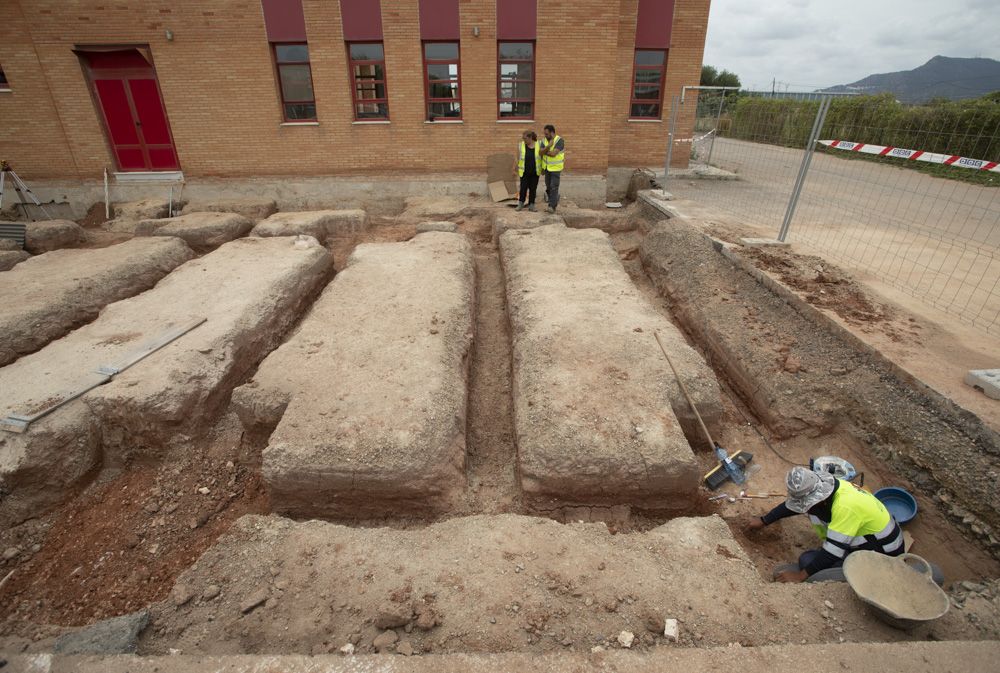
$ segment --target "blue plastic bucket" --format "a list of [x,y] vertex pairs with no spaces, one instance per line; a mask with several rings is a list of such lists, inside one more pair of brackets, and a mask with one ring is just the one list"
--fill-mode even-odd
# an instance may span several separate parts
[[882,502],[899,524],[903,524],[910,521],[916,516],[918,509],[917,503],[914,497],[903,488],[895,487],[886,487],[875,491],[874,496]]

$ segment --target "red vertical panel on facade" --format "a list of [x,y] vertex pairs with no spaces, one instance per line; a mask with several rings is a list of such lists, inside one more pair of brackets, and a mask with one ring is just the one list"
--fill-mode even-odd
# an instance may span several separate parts
[[669,49],[674,9],[674,0],[639,0],[636,35],[636,48]]
[[138,144],[139,142],[134,121],[131,113],[125,88],[125,81],[117,78],[107,80],[97,80],[95,84],[102,109],[108,125],[108,130],[113,144],[118,145]]
[[536,0],[497,0],[497,39],[502,40],[536,40],[537,6]]
[[264,16],[267,37],[270,42],[306,42],[306,33],[302,0],[261,0]]
[[129,79],[129,86],[138,118],[141,124],[142,131],[146,144],[167,144],[171,142],[169,130],[155,79]]
[[383,40],[380,0],[340,0],[344,37],[345,41],[379,41]]
[[460,38],[459,12],[459,0],[420,0],[419,9],[421,40],[456,40]]

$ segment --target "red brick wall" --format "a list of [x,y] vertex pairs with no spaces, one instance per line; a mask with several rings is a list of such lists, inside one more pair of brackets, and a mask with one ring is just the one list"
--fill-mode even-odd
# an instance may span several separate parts
[[[636,0],[547,0],[538,4],[535,122],[497,123],[495,0],[460,0],[463,124],[426,123],[417,0],[382,1],[391,124],[354,124],[350,82],[338,1],[303,0],[319,121],[319,126],[281,126],[280,103],[259,0],[9,0],[0,7],[0,59],[16,92],[0,95],[0,151],[26,177],[99,177],[104,167],[115,168],[104,132],[73,47],[78,44],[149,44],[182,168],[187,176],[374,173],[390,170],[413,171],[483,170],[486,154],[513,150],[523,129],[553,123],[566,140],[569,172],[603,173],[608,165],[656,165],[662,162],[667,125],[627,123],[632,51],[634,47]],[[665,95],[697,82],[710,0],[678,0]],[[174,33],[174,41],[164,39],[167,28]]]

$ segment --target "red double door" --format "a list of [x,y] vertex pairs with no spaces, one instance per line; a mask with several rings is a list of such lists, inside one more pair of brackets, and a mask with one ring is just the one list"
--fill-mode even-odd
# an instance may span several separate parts
[[124,49],[115,51],[99,51],[82,53],[112,148],[120,171],[168,171],[180,168],[154,69],[145,55],[138,49]]

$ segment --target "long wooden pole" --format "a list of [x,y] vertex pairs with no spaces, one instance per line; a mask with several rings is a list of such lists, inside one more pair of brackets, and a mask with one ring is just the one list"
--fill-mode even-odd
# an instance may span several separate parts
[[660,348],[667,360],[684,395],[694,413],[703,432],[709,443],[710,447],[714,450],[716,445],[711,436],[686,387],[661,341],[658,332],[654,332],[654,336]]

